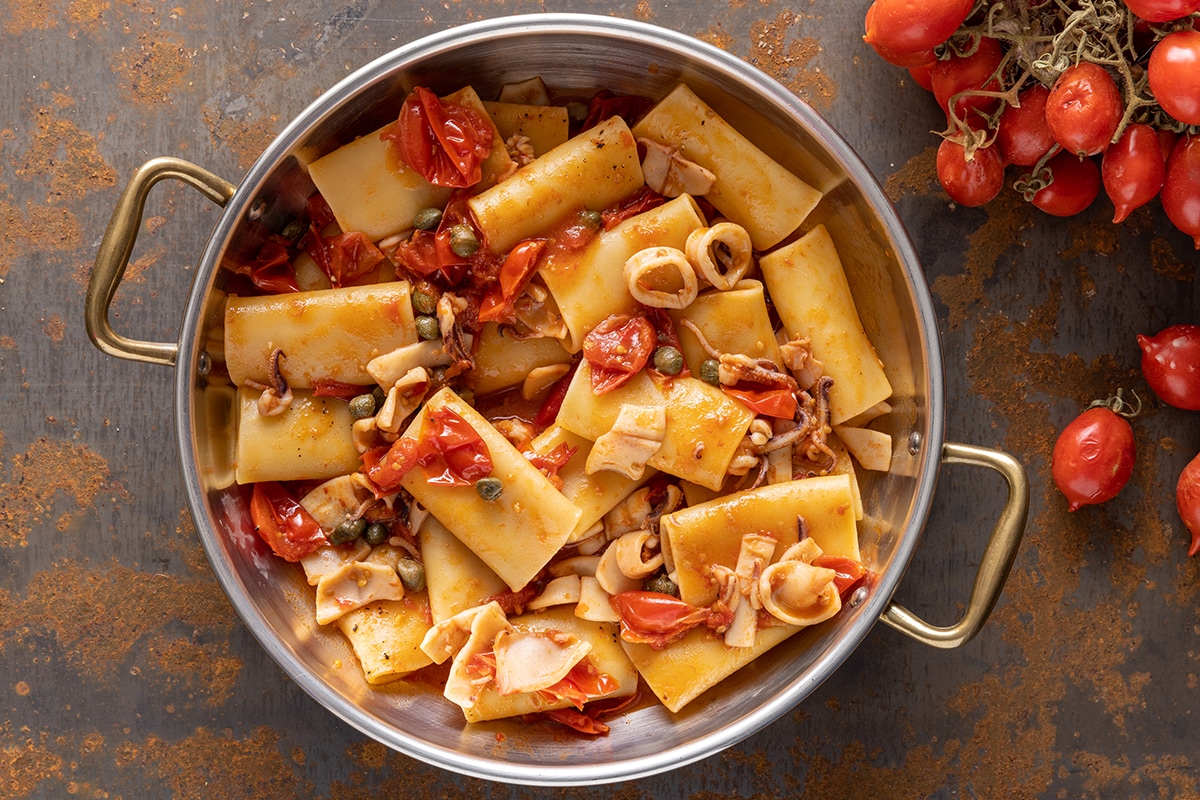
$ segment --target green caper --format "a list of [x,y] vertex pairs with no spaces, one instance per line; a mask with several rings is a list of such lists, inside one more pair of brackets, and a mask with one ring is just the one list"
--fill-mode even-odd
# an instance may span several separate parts
[[442,220],[443,210],[433,207],[423,209],[416,214],[413,221],[414,228],[424,231],[428,231],[436,229]]
[[376,546],[384,543],[390,536],[390,532],[387,526],[381,523],[375,522],[366,527],[364,534],[365,541],[372,546]]
[[433,315],[436,311],[437,298],[428,292],[418,289],[413,292],[411,298],[411,303],[414,309],[418,314]]
[[299,219],[294,219],[285,226],[279,235],[291,242],[296,242],[308,229],[308,225]]
[[701,380],[715,386],[720,386],[719,371],[719,362],[717,359],[709,358],[700,363],[699,376]]
[[647,591],[656,592],[677,597],[679,596],[679,587],[664,573],[660,573],[644,583],[643,588]]
[[675,347],[668,344],[657,348],[653,356],[653,365],[656,370],[666,375],[677,375],[682,371],[684,364],[683,354]]
[[396,570],[406,591],[418,592],[424,589],[426,584],[425,569],[422,563],[410,558],[401,558],[396,565]]
[[489,476],[480,479],[476,481],[475,486],[478,495],[484,500],[488,502],[494,501],[500,497],[503,491],[503,482],[498,478]]
[[415,320],[416,331],[419,337],[424,340],[438,339],[441,335],[440,326],[437,319],[431,316],[417,316]]
[[340,545],[350,543],[361,537],[368,526],[366,520],[360,518],[354,520],[346,519],[339,523],[334,530],[329,536],[329,541],[334,545]]
[[350,400],[349,405],[349,410],[352,417],[356,420],[365,419],[372,416],[376,413],[377,407],[375,397],[370,392],[357,396]]
[[580,222],[585,225],[592,228],[600,228],[603,224],[603,216],[600,211],[588,210],[586,209],[580,213]]
[[450,227],[450,247],[453,253],[459,257],[466,258],[474,254],[480,248],[480,242],[473,229],[468,225],[461,223]]

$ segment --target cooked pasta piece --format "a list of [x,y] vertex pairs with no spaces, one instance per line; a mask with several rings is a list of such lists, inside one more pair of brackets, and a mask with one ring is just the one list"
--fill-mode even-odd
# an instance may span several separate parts
[[308,390],[296,390],[294,401],[285,413],[264,418],[258,411],[258,393],[242,388],[239,392],[240,413],[237,434],[236,481],[243,484],[265,481],[324,480],[353,472],[358,468],[360,458],[352,436],[352,420],[346,403],[334,399],[314,396]]

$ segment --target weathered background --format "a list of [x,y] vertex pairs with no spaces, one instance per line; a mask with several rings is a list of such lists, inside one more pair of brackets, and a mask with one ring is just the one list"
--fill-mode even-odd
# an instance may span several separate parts
[[[336,0],[0,0],[0,797],[165,798],[708,797],[1017,798],[1198,797],[1200,683],[1197,570],[1173,504],[1175,477],[1200,446],[1200,416],[1149,402],[1134,424],[1140,458],[1132,481],[1117,501],[1071,514],[1049,480],[1049,457],[1056,432],[1089,401],[1124,386],[1150,398],[1140,377],[1134,334],[1199,319],[1196,253],[1155,206],[1114,227],[1106,199],[1071,221],[1044,217],[1009,192],[982,211],[954,208],[935,183],[932,165],[940,114],[930,97],[861,44],[863,0],[543,0]],[[855,146],[894,200],[924,262],[936,306],[947,367],[948,439],[1005,449],[1026,463],[1033,487],[1029,531],[1002,601],[983,635],[960,651],[935,652],[879,625],[837,673],[791,713],[736,748],[665,776],[591,791],[537,791],[470,780],[424,766],[362,737],[321,709],[289,681],[241,626],[205,563],[185,502],[172,435],[171,371],[104,358],[86,341],[81,308],[95,248],[120,189],[138,164],[155,155],[184,156],[236,182],[287,120],[345,74],[402,43],[476,18],[572,10],[642,19],[704,39],[759,66],[814,106]],[[191,271],[218,212],[188,189],[164,185],[152,195],[134,263],[113,307],[123,333],[163,341],[174,339]],[[928,529],[898,597],[915,611],[943,624],[956,618],[1002,498],[999,478],[976,469],[945,469]]]

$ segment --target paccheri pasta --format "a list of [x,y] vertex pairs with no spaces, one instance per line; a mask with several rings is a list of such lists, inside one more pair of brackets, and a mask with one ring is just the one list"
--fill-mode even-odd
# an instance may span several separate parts
[[866,578],[856,531],[862,508],[855,469],[888,469],[891,438],[864,425],[887,410],[891,387],[862,326],[834,244],[823,226],[803,227],[821,194],[748,141],[683,84],[658,101],[599,93],[586,104],[555,104],[544,87],[518,103],[483,100],[468,86],[444,98],[418,87],[398,110],[397,121],[331,152],[309,165],[316,189],[303,215],[269,238],[255,259],[229,265],[222,362],[240,395],[236,469],[257,531],[277,556],[299,564],[313,590],[313,619],[343,631],[370,684],[433,675],[470,723],[533,714],[593,735],[608,730],[602,718],[636,702],[643,685],[674,712],[798,630],[827,621]]

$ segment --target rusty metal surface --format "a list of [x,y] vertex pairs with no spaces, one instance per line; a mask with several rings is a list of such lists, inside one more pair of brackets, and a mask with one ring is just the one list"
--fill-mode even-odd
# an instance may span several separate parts
[[[1078,219],[1051,220],[1007,194],[983,210],[953,208],[933,178],[938,111],[930,97],[868,51],[859,38],[866,0],[565,1],[231,0],[0,0],[0,718],[0,797],[172,798],[779,797],[939,798],[1198,797],[1197,568],[1173,504],[1175,477],[1200,446],[1200,416],[1150,403],[1134,424],[1139,454],[1133,480],[1116,501],[1070,514],[1049,480],[1049,456],[1056,431],[1092,400],[1125,386],[1146,394],[1133,335],[1200,318],[1196,252],[1157,208],[1140,210],[1118,229],[1103,198]],[[664,776],[592,790],[538,791],[469,780],[425,766],[371,742],[330,716],[287,680],[242,627],[209,571],[186,509],[171,431],[171,371],[105,358],[86,341],[81,310],[91,259],[119,190],[135,167],[154,155],[184,156],[235,182],[288,119],[346,73],[401,43],[474,19],[547,10],[630,16],[697,36],[755,63],[813,105],[855,146],[894,200],[924,262],[937,308],[946,363],[948,439],[1006,449],[1025,463],[1033,486],[1029,531],[1001,603],[981,636],[960,651],[936,651],[880,625],[837,673],[791,713],[732,750]],[[219,212],[185,188],[165,186],[153,195],[133,265],[113,307],[117,329],[140,339],[173,340],[194,262]],[[966,599],[983,542],[1001,506],[1003,488],[993,475],[959,467],[944,469],[932,519],[897,599],[921,615],[948,624]]]

